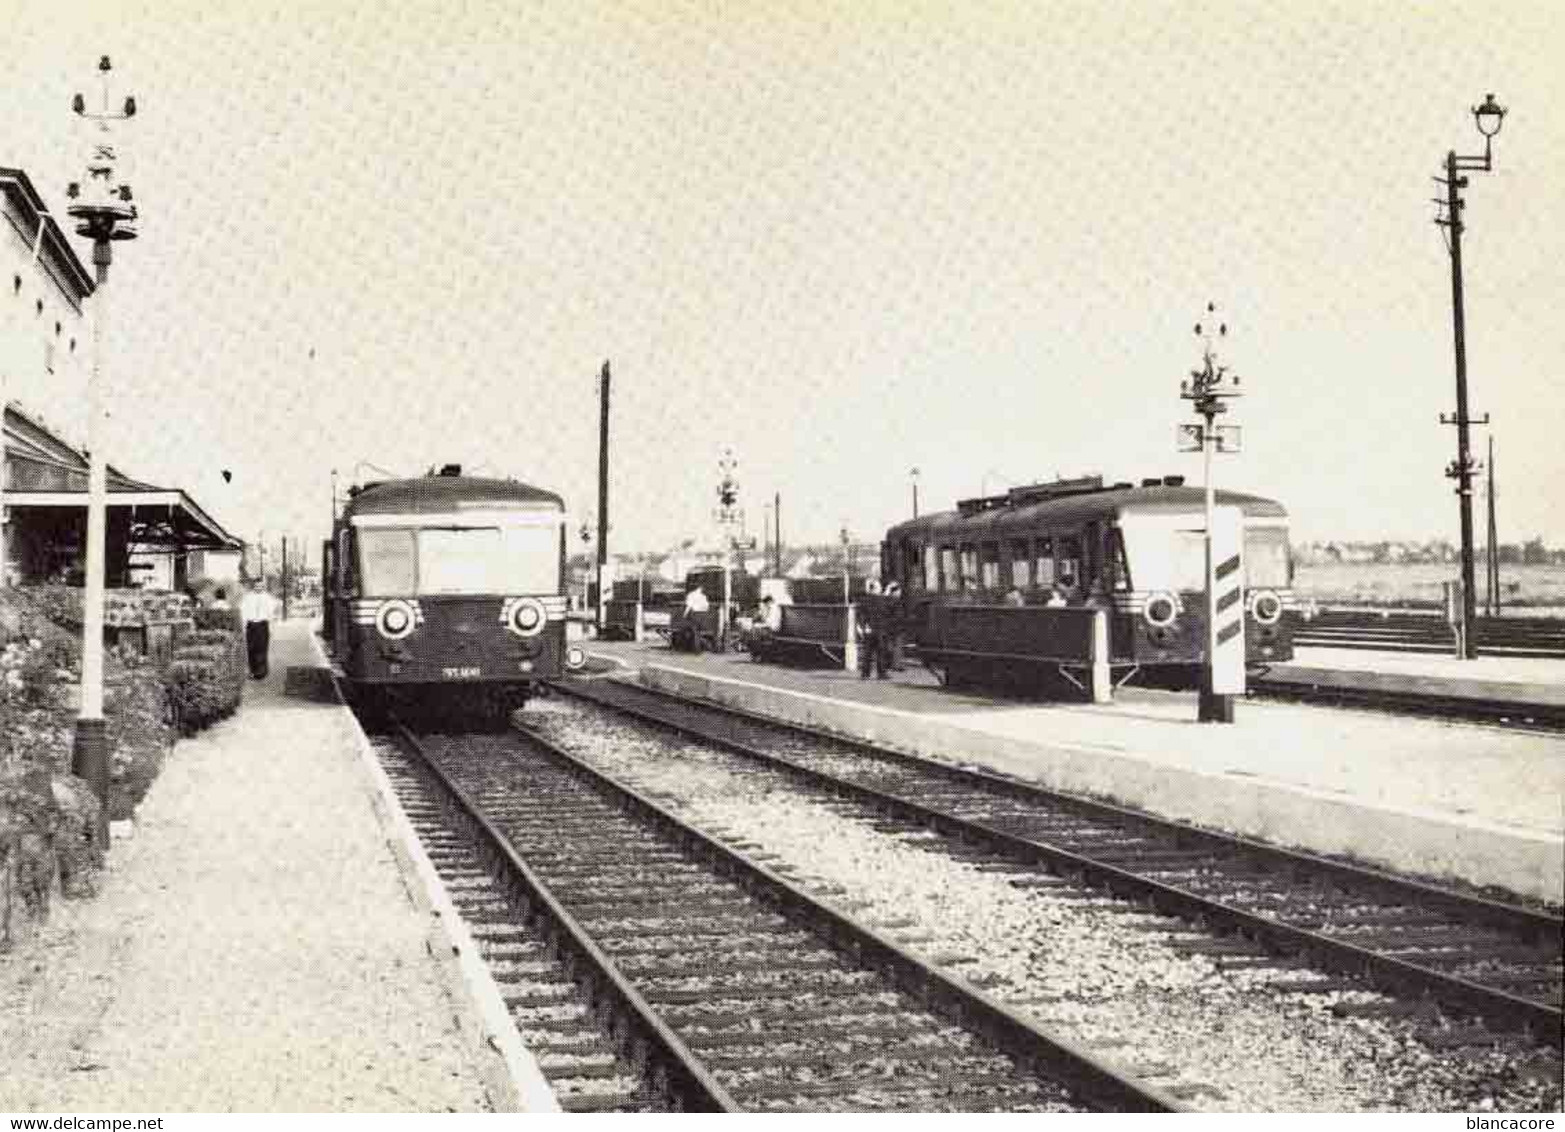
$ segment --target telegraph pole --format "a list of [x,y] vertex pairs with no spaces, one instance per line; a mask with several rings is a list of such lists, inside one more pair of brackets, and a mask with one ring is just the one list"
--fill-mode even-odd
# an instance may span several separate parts
[[780,535],[780,491],[774,493],[773,519],[774,525],[774,572],[777,577],[782,577],[782,547]]
[[1446,214],[1435,221],[1449,230],[1448,250],[1450,255],[1456,387],[1456,416],[1440,415],[1441,424],[1455,424],[1458,435],[1457,459],[1447,466],[1446,476],[1457,481],[1461,543],[1461,597],[1460,655],[1468,660],[1477,658],[1476,606],[1472,506],[1472,479],[1475,469],[1470,450],[1470,424],[1488,424],[1487,414],[1479,421],[1469,417],[1465,338],[1465,320],[1461,249],[1461,237],[1465,227],[1461,214],[1465,204],[1459,191],[1469,185],[1463,171],[1492,171],[1492,138],[1500,130],[1506,110],[1494,102],[1493,94],[1487,94],[1484,104],[1471,108],[1476,127],[1485,140],[1484,156],[1461,156],[1449,150],[1445,161],[1446,198],[1442,203]]
[[610,361],[604,360],[600,376],[600,439],[598,478],[598,520],[596,570],[598,583],[598,600],[595,612],[595,624],[601,636],[604,626],[605,597],[604,590],[604,577],[608,551],[608,488],[610,388],[611,380]]

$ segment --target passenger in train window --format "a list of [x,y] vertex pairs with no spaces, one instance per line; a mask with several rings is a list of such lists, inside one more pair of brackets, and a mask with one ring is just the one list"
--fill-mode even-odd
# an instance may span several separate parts
[[1020,588],[1013,586],[1007,593],[1004,600],[1006,605],[1017,606],[1024,606],[1026,603],[1025,598]]

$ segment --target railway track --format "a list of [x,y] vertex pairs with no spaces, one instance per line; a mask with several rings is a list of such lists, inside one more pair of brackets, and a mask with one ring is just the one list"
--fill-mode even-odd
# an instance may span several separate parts
[[1444,694],[1434,690],[1355,687],[1345,683],[1332,683],[1310,676],[1286,676],[1270,672],[1250,679],[1250,692],[1265,699],[1365,709],[1412,715],[1500,724],[1510,730],[1556,733],[1565,727],[1565,705],[1482,699]]
[[1215,950],[1249,950],[1257,961],[1303,962],[1392,996],[1392,1002],[1339,1005],[1348,1014],[1407,1014],[1430,998],[1452,1012],[1481,1020],[1473,1041],[1490,1032],[1524,1031],[1555,1048],[1561,1043],[1562,923],[1558,917],[1046,790],[994,774],[952,766],[723,707],[611,681],[562,684],[566,692],[803,778],[817,787],[947,835],[1000,861],[1025,862],[1147,904],[1233,938],[1211,940]]
[[[891,938],[815,901],[785,879],[683,823],[646,798],[532,735],[417,736],[402,728],[399,749],[382,756],[439,868],[458,884],[476,938],[498,948],[489,960],[547,1076],[574,1086],[561,1099],[565,1108],[767,1111],[1168,1110],[1178,1103],[1061,1040],[901,948]],[[599,1085],[581,1084],[584,1068]]]

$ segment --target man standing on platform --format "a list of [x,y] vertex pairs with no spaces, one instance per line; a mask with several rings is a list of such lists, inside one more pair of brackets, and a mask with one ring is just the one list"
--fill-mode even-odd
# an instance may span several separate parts
[[274,600],[264,587],[263,579],[257,578],[252,580],[251,587],[242,600],[240,610],[244,622],[249,671],[252,679],[263,679],[268,675],[269,623],[273,615]]

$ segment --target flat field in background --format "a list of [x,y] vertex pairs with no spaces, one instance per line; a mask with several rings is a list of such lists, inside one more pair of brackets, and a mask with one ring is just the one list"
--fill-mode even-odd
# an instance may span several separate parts
[[[1295,591],[1301,599],[1313,599],[1319,603],[1436,608],[1442,606],[1442,582],[1460,577],[1459,564],[1334,564],[1298,565],[1295,577]],[[1565,615],[1565,565],[1501,566],[1502,603],[1505,609],[1543,615]],[[1477,561],[1477,600],[1482,613],[1486,592],[1483,560]]]

